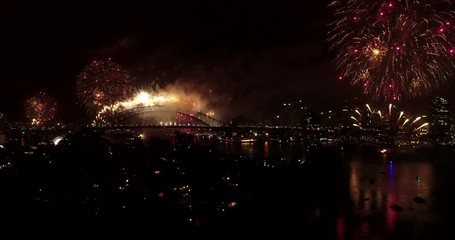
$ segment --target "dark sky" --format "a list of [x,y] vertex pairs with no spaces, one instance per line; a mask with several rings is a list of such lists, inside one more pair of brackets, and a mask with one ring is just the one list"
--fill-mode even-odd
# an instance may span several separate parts
[[218,98],[212,96],[214,106],[230,110],[229,117],[242,116],[256,120],[270,113],[274,105],[294,99],[301,99],[310,106],[326,108],[339,106],[343,99],[361,95],[361,91],[347,83],[337,81],[331,62],[331,57],[324,42],[327,23],[330,15],[326,0],[301,1],[297,0],[262,1],[254,0],[186,1],[166,0],[162,1],[126,1],[106,2],[62,1],[56,4],[39,1],[14,1],[0,6],[0,28],[2,32],[0,40],[2,81],[0,110],[14,120],[24,120],[24,100],[39,91],[46,91],[58,101],[59,107],[58,120],[68,121],[84,115],[84,110],[77,105],[74,88],[78,73],[92,59],[110,57],[125,67],[140,82],[156,82],[162,85],[177,81],[199,88],[203,94],[206,89],[211,89]]

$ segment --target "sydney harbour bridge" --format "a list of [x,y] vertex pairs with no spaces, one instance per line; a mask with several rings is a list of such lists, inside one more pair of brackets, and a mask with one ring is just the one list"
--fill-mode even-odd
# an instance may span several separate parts
[[201,112],[191,112],[191,113],[173,109],[169,109],[162,106],[143,106],[121,111],[115,113],[110,116],[103,118],[103,121],[95,121],[92,127],[99,128],[133,127],[143,128],[152,127],[163,127],[161,126],[178,128],[185,127],[226,127],[229,125],[222,121]]
[[162,130],[166,130],[170,132],[177,131],[181,131],[194,134],[214,134],[222,137],[226,139],[242,141],[246,140],[251,141],[281,138],[287,136],[292,136],[301,135],[303,128],[295,126],[281,126],[257,124],[233,124],[227,123],[201,112],[186,112],[161,106],[141,106],[112,114],[110,118],[100,124],[95,124],[90,128],[100,130],[112,130],[116,131],[124,129],[129,130],[140,129],[144,131],[155,129]]
[[186,112],[168,108],[161,106],[146,106],[144,107],[138,107],[115,113],[106,121],[102,123],[95,123],[92,128],[158,128],[162,127],[175,128],[191,128],[214,129],[230,129],[234,128],[241,129],[263,129],[302,130],[302,127],[298,126],[271,125],[257,124],[235,124],[227,123],[201,112]]
[[243,137],[252,140],[255,136],[267,134],[268,139],[272,138],[277,139],[283,136],[296,135],[301,135],[302,131],[301,127],[280,126],[257,124],[233,125],[219,120],[201,112],[185,112],[178,110],[160,106],[142,106],[122,111],[117,112],[104,119],[104,121],[91,124],[77,125],[79,126],[62,124],[41,126],[30,126],[26,127],[22,126],[10,129],[11,132],[18,131],[24,133],[41,135],[47,139],[53,139],[56,137],[62,137],[69,133],[74,133],[83,130],[90,130],[109,133],[115,132],[119,133],[126,132],[140,132],[157,130],[172,133],[176,131],[182,131],[186,133],[197,134],[214,134],[226,138],[235,139],[235,135]]

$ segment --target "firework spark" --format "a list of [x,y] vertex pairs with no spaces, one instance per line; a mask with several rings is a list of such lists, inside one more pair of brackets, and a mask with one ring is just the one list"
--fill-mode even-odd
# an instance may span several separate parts
[[43,92],[39,92],[38,94],[26,100],[25,105],[26,116],[30,121],[32,125],[40,125],[52,120],[55,116],[57,109],[57,105],[55,101],[49,96]]
[[398,100],[403,97],[414,97],[422,95],[439,86],[453,77],[455,72],[455,47],[454,42],[455,38],[455,14],[449,1],[435,0],[382,0],[378,1],[358,0],[341,0],[332,2],[329,6],[335,8],[335,20],[329,25],[328,40],[332,50],[338,51],[334,61],[341,74],[339,79],[348,79],[354,85],[362,86],[365,94],[371,95],[374,99],[393,100]]
[[[203,111],[207,112],[207,107],[208,103],[206,99],[203,98],[201,94],[196,91],[186,88],[184,84],[171,84],[162,89],[157,87],[145,90],[144,89],[138,90],[136,94],[131,98],[108,105],[103,106],[99,111],[95,119],[95,124],[97,123],[108,121],[109,117],[113,116],[124,111],[144,107],[162,107],[168,111],[166,112],[174,112],[174,114],[178,111],[189,113]],[[213,115],[213,110],[207,113]]]
[[105,106],[111,106],[120,101],[130,96],[132,92],[132,79],[126,70],[110,59],[104,60],[95,60],[83,69],[79,76],[76,86],[76,93],[81,103],[91,112],[96,113]]
[[391,104],[388,105],[388,111],[383,111],[383,113],[379,110],[372,109],[369,104],[366,104],[366,109],[355,110],[356,113],[355,116],[351,116],[353,126],[365,130],[384,130],[390,134],[395,135],[399,133],[407,133],[418,134],[425,130],[425,127],[427,127],[428,123],[420,123],[423,117],[419,116],[414,118],[408,114],[403,111],[399,111],[395,105]]

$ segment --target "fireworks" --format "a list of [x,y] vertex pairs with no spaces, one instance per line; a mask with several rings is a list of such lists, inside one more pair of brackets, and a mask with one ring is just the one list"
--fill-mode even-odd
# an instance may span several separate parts
[[110,59],[104,60],[95,60],[83,69],[79,76],[76,86],[77,95],[81,103],[91,112],[97,112],[105,106],[111,106],[120,101],[130,96],[132,92],[132,80],[129,75],[128,72]]
[[399,133],[404,133],[419,134],[426,129],[429,123],[422,123],[422,117],[418,117],[414,118],[410,116],[403,111],[398,111],[395,105],[389,103],[388,109],[384,111],[376,110],[370,107],[367,103],[365,109],[359,109],[355,110],[355,114],[351,118],[353,121],[353,126],[363,130],[379,130],[384,131],[391,135],[395,135]]
[[32,125],[40,125],[45,123],[53,119],[56,113],[57,105],[55,101],[44,92],[39,92],[38,94],[26,100],[25,105],[26,116],[30,121]]
[[454,36],[455,12],[450,11],[451,7],[450,1],[436,0],[390,0],[386,1],[360,0],[333,1],[329,6],[335,8],[335,21],[329,25],[328,41],[332,50],[336,50],[335,63],[340,74],[340,79],[347,79],[354,85],[362,86],[365,94],[371,95],[374,99],[393,100],[398,100],[403,97],[413,97],[425,94],[453,77],[455,70],[455,63],[453,58],[455,54]]
[[[144,107],[157,107],[167,111],[175,113],[179,111],[191,113],[193,112],[202,111],[207,107],[207,103],[198,92],[188,88],[185,84],[175,84],[173,85],[168,85],[165,89],[156,88],[152,88],[148,90],[140,90],[132,97],[123,101],[116,102],[110,105],[103,106],[98,112],[95,121],[97,123],[108,121],[109,117],[115,116],[118,113],[128,110]],[[163,118],[170,118],[167,116]]]

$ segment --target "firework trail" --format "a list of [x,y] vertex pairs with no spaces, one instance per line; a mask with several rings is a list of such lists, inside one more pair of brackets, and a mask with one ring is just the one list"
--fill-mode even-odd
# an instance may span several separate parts
[[356,109],[354,114],[350,117],[353,121],[353,126],[363,130],[376,129],[386,130],[390,134],[395,135],[401,132],[405,132],[414,134],[418,134],[423,131],[424,131],[428,124],[427,122],[422,122],[422,116],[414,117],[406,113],[403,111],[399,111],[395,104],[389,104],[387,110],[383,111],[376,109],[372,108],[369,104],[366,104],[366,108],[362,109]]
[[25,105],[25,110],[26,116],[29,120],[32,125],[41,125],[53,119],[55,116],[57,109],[57,105],[54,99],[49,96],[43,92],[39,92],[38,94],[26,100]]
[[436,0],[341,0],[332,2],[329,7],[335,8],[334,21],[329,24],[328,41],[332,50],[336,51],[335,63],[340,74],[340,80],[344,79],[348,80],[354,85],[362,86],[364,93],[378,100],[398,100],[404,97],[414,97],[423,95],[451,79],[455,72],[455,61],[454,35],[455,15],[450,1]]
[[[208,101],[196,90],[189,85],[179,82],[174,84],[170,84],[163,88],[156,87],[152,87],[144,89],[137,89],[132,97],[122,101],[116,102],[110,105],[103,106],[96,115],[95,122],[102,122],[109,121],[110,117],[122,112],[133,109],[145,107],[155,107],[162,108],[166,113],[162,112],[156,114],[163,114],[167,115],[170,113],[183,112],[188,113],[203,112],[207,112],[207,114],[213,116],[213,111],[208,111]],[[166,116],[165,119],[170,119],[176,116]]]
[[109,58],[106,60],[94,60],[80,72],[76,87],[76,92],[81,104],[86,107],[89,112],[96,113],[105,106],[111,106],[118,102],[131,96],[133,90],[132,83],[132,79],[127,71]]

